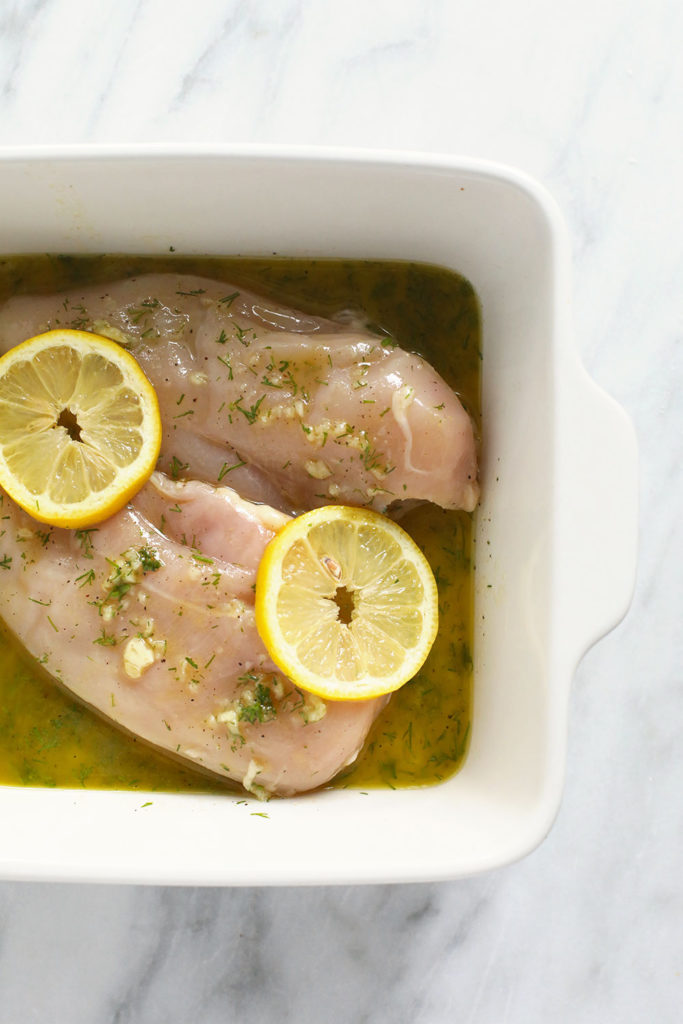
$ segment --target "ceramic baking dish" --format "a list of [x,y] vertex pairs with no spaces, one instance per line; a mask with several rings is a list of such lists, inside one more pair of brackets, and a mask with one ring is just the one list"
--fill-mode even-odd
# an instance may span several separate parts
[[477,516],[475,694],[471,749],[461,773],[439,786],[417,790],[333,791],[269,803],[266,810],[233,796],[153,795],[150,807],[141,793],[0,788],[0,876],[15,878],[192,884],[276,884],[405,881],[455,878],[507,863],[533,849],[544,838],[558,809],[564,777],[568,695],[572,673],[582,653],[624,615],[632,593],[636,556],[636,449],[633,431],[622,410],[590,381],[581,367],[570,329],[570,250],[560,214],[542,187],[513,170],[473,160],[286,149],[96,148],[0,152],[1,252],[169,252],[238,255],[341,256],[425,261],[450,267],[470,278],[480,298],[483,317],[483,409],[482,504]]

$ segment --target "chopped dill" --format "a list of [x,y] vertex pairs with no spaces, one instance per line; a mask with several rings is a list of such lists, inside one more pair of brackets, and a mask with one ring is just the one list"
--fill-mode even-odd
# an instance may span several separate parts
[[100,635],[92,643],[102,646],[114,646],[118,643],[116,637],[111,634],[107,634],[103,626]]
[[81,546],[85,558],[93,559],[93,551],[92,534],[98,532],[98,528],[92,526],[91,528],[75,530],[74,536]]
[[260,407],[266,396],[264,394],[247,410],[241,406],[242,397],[232,403],[231,408],[241,412],[245,417],[250,425],[251,425],[257,420]]
[[272,695],[269,687],[258,681],[254,689],[254,696],[253,701],[249,704],[240,706],[238,713],[238,719],[252,724],[257,721],[262,723],[271,720],[276,717],[276,710],[273,704]]
[[234,464],[230,465],[223,463],[223,464],[217,478],[219,483],[224,477],[228,473],[234,470],[242,467],[246,465],[246,461],[240,461]]
[[233,381],[233,370],[231,364],[230,357],[224,357],[218,354],[217,359],[227,367],[228,371],[228,379]]
[[146,573],[158,570],[162,564],[158,557],[156,551],[147,547],[141,547],[138,551],[139,556],[140,556],[143,573]]
[[189,463],[185,463],[180,460],[173,454],[171,462],[170,471],[172,479],[177,480],[181,472],[186,471],[189,467]]

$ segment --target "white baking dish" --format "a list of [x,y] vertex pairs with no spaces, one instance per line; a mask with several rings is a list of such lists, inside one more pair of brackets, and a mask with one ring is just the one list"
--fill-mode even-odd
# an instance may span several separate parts
[[396,258],[443,264],[471,279],[483,309],[483,498],[477,525],[475,699],[471,749],[462,772],[443,785],[414,791],[331,791],[261,806],[227,797],[0,788],[0,876],[16,878],[204,884],[271,884],[399,881],[454,878],[503,864],[527,853],[546,835],[559,805],[564,774],[568,692],[573,670],[585,649],[619,620],[631,599],[636,557],[636,449],[633,431],[623,412],[589,380],[580,366],[571,334],[568,242],[558,211],[541,187],[514,171],[476,161],[332,152],[185,148],[142,150],[107,148],[0,152],[1,252],[168,252],[207,254],[267,254]]

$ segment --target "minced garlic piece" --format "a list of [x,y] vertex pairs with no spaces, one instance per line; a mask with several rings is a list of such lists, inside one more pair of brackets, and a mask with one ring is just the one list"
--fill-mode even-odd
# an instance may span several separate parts
[[284,695],[284,685],[281,679],[273,677],[270,685],[272,696],[277,700],[281,700]]
[[188,681],[188,678],[191,678],[196,670],[195,666],[190,661],[187,656],[182,661],[179,668],[178,673],[179,680],[184,683]]
[[141,553],[145,553],[145,548],[138,551],[131,547],[125,551],[114,561],[108,560],[112,569],[106,581],[106,585],[111,588],[102,601],[99,607],[101,615],[105,621],[109,621],[118,614],[120,610],[126,608],[129,602],[128,592],[132,586],[140,581],[144,575],[146,570]]
[[313,723],[319,721],[326,715],[327,709],[327,705],[322,699],[315,695],[310,693],[305,693],[304,704],[301,713],[306,724]]
[[92,327],[94,332],[116,342],[124,347],[134,344],[134,339],[107,321],[102,319],[93,320]]
[[129,678],[139,679],[146,670],[157,660],[159,653],[146,637],[135,636],[129,639],[123,650],[123,657],[124,671]]
[[308,460],[305,464],[306,473],[313,478],[321,480],[330,477],[332,474],[329,468],[323,460]]
[[363,430],[358,434],[348,434],[341,438],[337,438],[337,440],[342,441],[348,447],[357,450],[364,450],[367,446],[367,433]]
[[292,405],[279,404],[268,410],[268,415],[262,414],[260,418],[261,422],[265,422],[269,419],[278,419],[282,418],[287,419],[294,419],[295,411]]
[[260,798],[264,792],[263,787],[255,784],[255,780],[259,774],[263,772],[265,766],[253,759],[251,759],[248,766],[242,781],[242,784],[245,789]]
[[144,573],[142,558],[138,550],[131,547],[124,551],[121,556],[112,563],[112,571],[107,580],[108,585],[120,582],[124,582],[132,584],[138,582]]
[[230,618],[240,618],[245,615],[247,608],[246,604],[241,600],[237,598],[234,598],[222,604],[221,609],[226,616]]
[[225,710],[216,715],[216,720],[218,723],[226,725],[228,732],[234,736],[241,736],[237,711],[236,711],[234,707]]

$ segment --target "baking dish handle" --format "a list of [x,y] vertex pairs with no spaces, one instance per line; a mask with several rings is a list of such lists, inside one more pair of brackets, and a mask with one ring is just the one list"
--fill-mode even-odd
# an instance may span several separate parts
[[558,498],[559,549],[564,555],[563,575],[568,585],[560,590],[571,606],[561,609],[561,622],[572,622],[576,628],[566,631],[576,644],[571,654],[577,661],[588,648],[617,624],[627,612],[634,590],[637,559],[638,513],[638,454],[635,430],[625,411],[590,378],[577,359],[573,376],[575,386],[567,391],[567,429],[559,430],[565,445],[564,457],[567,473],[560,476],[566,483]]

